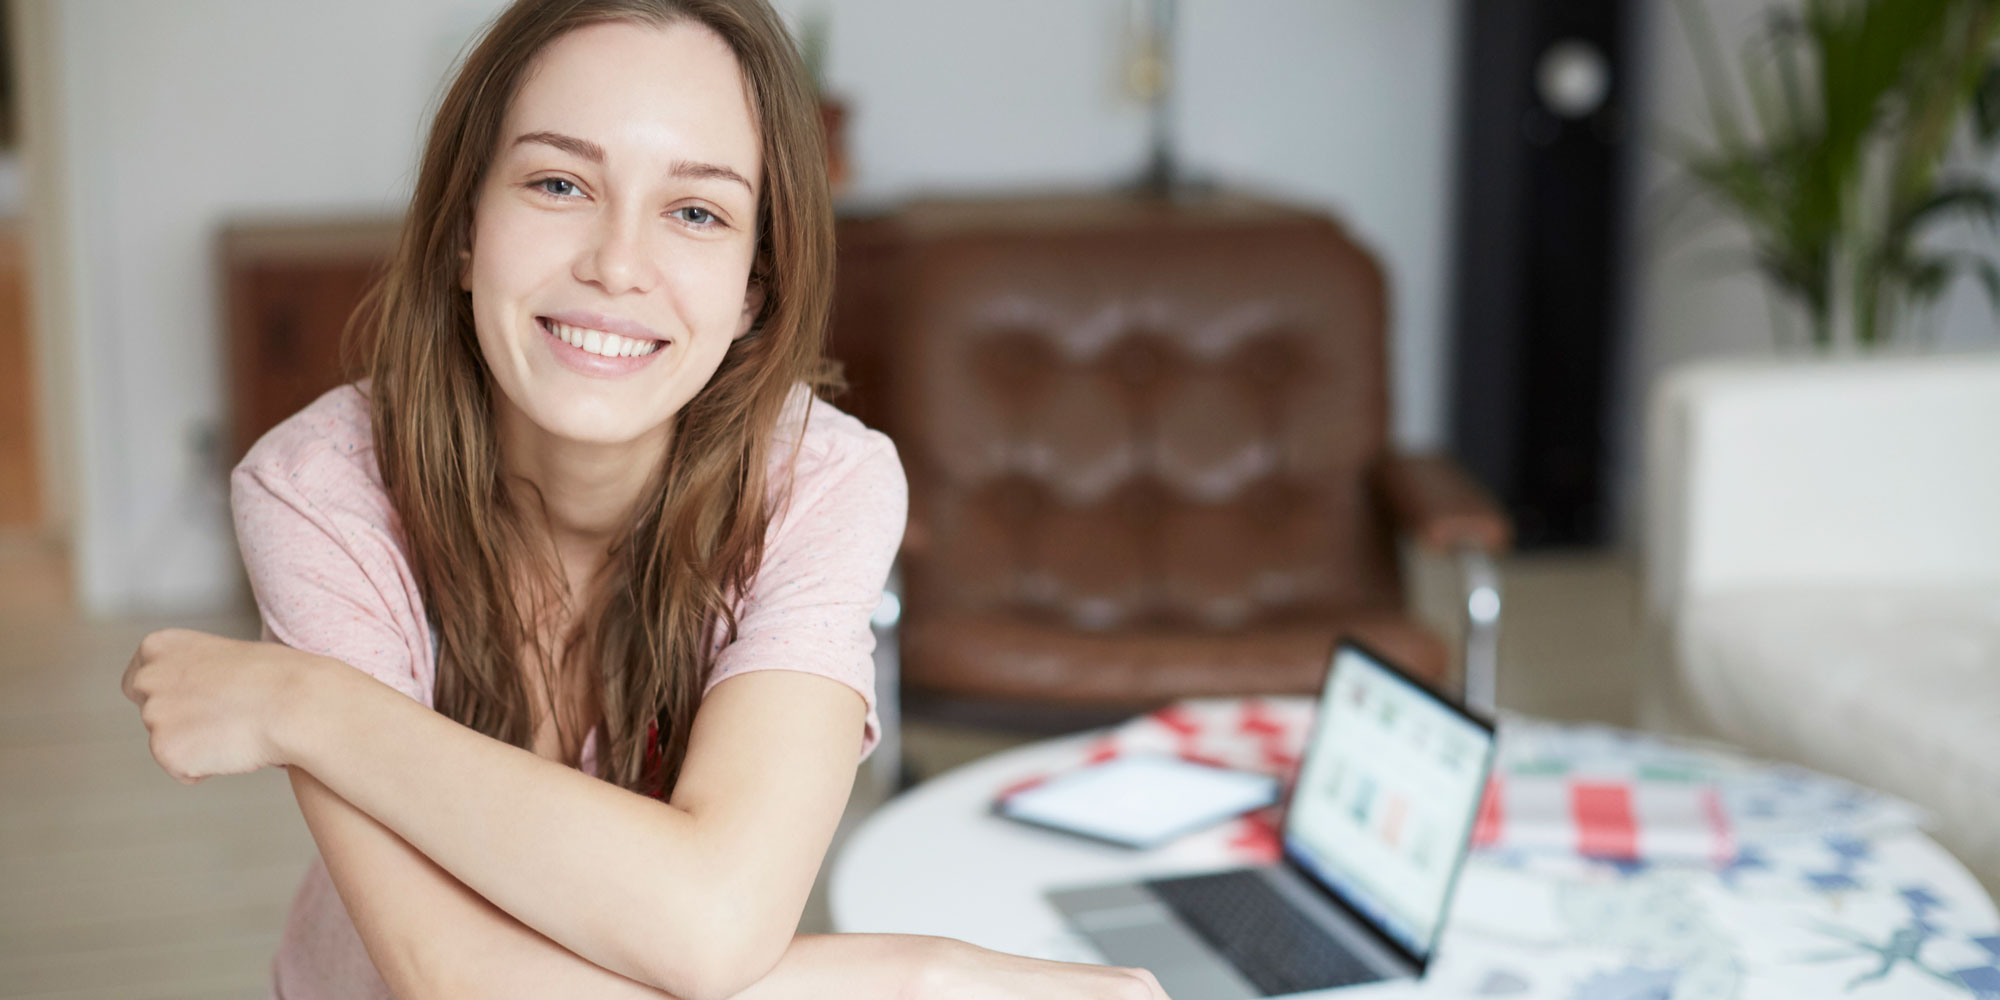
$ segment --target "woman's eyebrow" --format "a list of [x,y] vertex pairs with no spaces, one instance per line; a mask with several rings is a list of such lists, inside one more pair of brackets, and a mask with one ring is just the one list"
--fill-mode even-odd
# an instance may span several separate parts
[[[519,136],[512,144],[538,143],[548,145],[586,160],[600,166],[606,161],[602,146],[588,140],[549,131],[533,131]],[[754,195],[755,187],[738,172],[724,165],[677,159],[670,170],[670,176],[693,179],[713,179],[732,180],[742,185]]]
[[733,180],[755,195],[754,186],[738,172],[726,166],[696,161],[677,160],[670,171],[671,176],[693,179],[712,179]]
[[604,164],[605,156],[602,146],[588,140],[548,131],[536,131],[523,134],[514,141],[515,146],[528,143],[539,143],[548,145],[599,165]]

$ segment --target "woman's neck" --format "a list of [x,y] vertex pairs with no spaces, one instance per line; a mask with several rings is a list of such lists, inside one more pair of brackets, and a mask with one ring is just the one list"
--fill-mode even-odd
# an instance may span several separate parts
[[545,526],[573,589],[593,576],[610,549],[631,522],[641,495],[666,451],[672,424],[663,425],[658,433],[629,442],[611,444],[583,442],[555,437],[530,421],[526,415],[503,399],[495,409],[501,459],[507,480],[531,483],[541,493],[542,509],[533,506],[532,492],[522,491],[531,513],[548,518]]

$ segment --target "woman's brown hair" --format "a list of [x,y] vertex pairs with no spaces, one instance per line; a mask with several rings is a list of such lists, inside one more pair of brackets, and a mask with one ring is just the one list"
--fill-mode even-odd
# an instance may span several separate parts
[[[817,106],[789,33],[764,0],[519,0],[500,15],[466,56],[433,121],[396,255],[349,328],[352,349],[365,352],[374,442],[380,472],[401,522],[404,544],[440,642],[435,709],[484,734],[527,748],[534,735],[526,667],[540,670],[567,761],[578,764],[583,733],[566,732],[556,693],[587,682],[600,726],[599,773],[622,787],[664,799],[677,781],[704,682],[720,648],[735,637],[734,597],[748,592],[771,517],[765,472],[776,425],[795,383],[822,388],[834,381],[821,354],[832,281],[832,219]],[[764,172],[750,282],[764,292],[752,332],[732,343],[714,376],[675,417],[669,449],[593,585],[571,601],[533,489],[505,481],[492,416],[494,384],[476,340],[471,302],[459,283],[478,193],[498,148],[508,107],[538,54],[568,31],[611,20],[661,27],[691,21],[717,33],[737,56],[760,137]],[[566,614],[570,625],[560,636],[543,634],[552,616]],[[658,753],[648,753],[655,724]]]

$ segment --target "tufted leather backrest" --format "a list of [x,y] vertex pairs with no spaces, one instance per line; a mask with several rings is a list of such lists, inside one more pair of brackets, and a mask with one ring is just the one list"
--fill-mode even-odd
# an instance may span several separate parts
[[1328,219],[1250,202],[1220,202],[1194,208],[1124,203],[1043,201],[911,210],[891,333],[893,421],[911,485],[913,540],[904,564],[911,611],[1017,614],[1094,631],[1144,626],[1233,629],[1317,619],[1331,612],[1400,605],[1391,531],[1369,477],[1386,448],[1385,294],[1379,267]]

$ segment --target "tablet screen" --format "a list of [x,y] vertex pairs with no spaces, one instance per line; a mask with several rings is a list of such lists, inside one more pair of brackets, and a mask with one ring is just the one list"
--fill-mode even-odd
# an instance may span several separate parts
[[1277,801],[1281,793],[1279,780],[1269,776],[1202,765],[1161,754],[1129,754],[1062,774],[1000,800],[995,810],[1010,818],[1133,847],[1151,847]]

